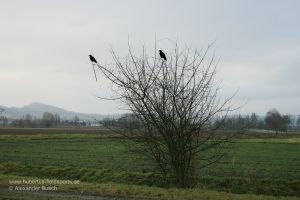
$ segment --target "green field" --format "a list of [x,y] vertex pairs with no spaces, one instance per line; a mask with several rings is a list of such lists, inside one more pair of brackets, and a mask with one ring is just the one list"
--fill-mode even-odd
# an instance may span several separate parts
[[[160,178],[153,164],[142,154],[134,153],[125,145],[128,141],[101,134],[80,134],[50,134],[48,129],[46,134],[36,134],[32,135],[0,134],[0,168],[1,174],[32,177],[79,180],[83,182],[94,184],[103,184],[112,182],[116,184],[150,186],[161,186]],[[237,193],[260,194],[267,195],[296,196],[300,197],[300,138],[294,137],[290,137],[255,139],[240,139],[234,145],[233,153],[220,163],[198,172],[199,176],[199,182],[196,188]]]

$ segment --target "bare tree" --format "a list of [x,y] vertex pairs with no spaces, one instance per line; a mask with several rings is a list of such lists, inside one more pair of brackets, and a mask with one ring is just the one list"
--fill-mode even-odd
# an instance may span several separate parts
[[57,126],[58,125],[61,123],[61,119],[59,114],[55,113],[54,116],[55,125]]
[[0,125],[5,126],[9,125],[8,124],[8,118],[5,116],[0,116]]
[[7,117],[3,115],[3,117],[1,114],[6,111],[5,110],[4,108],[0,108],[0,120],[1,124],[0,125],[2,124],[2,126],[6,126],[8,123],[8,118]]
[[297,121],[296,120],[297,129],[300,129],[300,116],[299,114]]
[[287,131],[289,125],[291,121],[291,119],[289,115],[281,115],[279,111],[275,109],[271,109],[271,110],[267,112],[265,119],[266,126],[271,129],[274,130],[277,135],[279,131]]
[[44,112],[42,119],[42,125],[47,128],[48,128],[54,125],[55,121],[54,115],[52,113],[48,112]]
[[78,128],[80,125],[80,118],[78,116],[74,116],[73,121],[73,122]]
[[[115,63],[111,66],[103,66],[97,62],[98,68],[111,83],[115,95],[109,98],[99,97],[104,99],[119,100],[128,107],[135,119],[138,119],[138,123],[134,123],[134,129],[121,126],[114,129],[118,132],[138,143],[141,151],[154,161],[166,180],[170,183],[180,187],[189,187],[192,185],[196,170],[206,167],[216,162],[225,155],[226,149],[231,142],[234,134],[226,135],[217,132],[226,116],[228,112],[233,110],[231,104],[232,96],[222,101],[218,96],[219,87],[215,80],[217,62],[214,56],[209,55],[210,45],[204,51],[188,48],[180,50],[176,43],[174,51],[167,53],[167,59],[163,59],[157,55],[156,43],[153,55],[151,58],[143,48],[141,56],[136,56],[128,44],[128,56],[124,59],[120,59],[112,49],[112,56]],[[216,124],[214,120],[217,117],[221,119]]]

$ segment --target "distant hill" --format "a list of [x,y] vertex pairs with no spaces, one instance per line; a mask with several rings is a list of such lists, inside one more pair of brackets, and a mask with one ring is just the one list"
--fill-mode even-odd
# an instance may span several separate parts
[[44,112],[47,112],[56,113],[60,115],[61,119],[66,120],[70,120],[74,118],[74,116],[78,116],[81,120],[87,121],[91,121],[95,119],[100,120],[104,118],[106,116],[99,114],[88,114],[69,111],[66,110],[61,108],[50,105],[39,103],[33,103],[28,105],[27,105],[20,108],[16,107],[11,107],[1,106],[0,104],[0,109],[4,109],[4,112],[1,114],[3,115],[10,119],[17,119],[21,118],[27,114],[29,114],[33,116],[34,117],[40,118],[42,117]]

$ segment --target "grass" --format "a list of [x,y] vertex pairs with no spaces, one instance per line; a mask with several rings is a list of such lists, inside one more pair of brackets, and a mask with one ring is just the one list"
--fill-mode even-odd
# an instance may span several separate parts
[[[153,165],[144,157],[127,150],[123,144],[127,141],[121,139],[100,137],[96,135],[69,135],[55,135],[47,136],[43,135],[27,136],[0,136],[0,151],[1,153],[0,162],[19,162],[23,164],[33,164],[47,166],[84,168],[101,169],[109,169],[123,171],[152,172],[155,170]],[[223,177],[228,176],[233,174],[236,177],[248,177],[249,173],[259,178],[267,178],[293,180],[296,179],[300,180],[300,143],[294,142],[289,142],[289,139],[243,139],[236,143],[232,158],[225,160],[219,164],[200,172],[200,175]]]
[[27,136],[27,138],[21,137],[20,140],[16,136],[12,138],[0,138],[0,149],[1,155],[0,162],[17,161],[26,164],[36,164],[46,166],[51,166],[64,167],[66,166],[80,168],[86,167],[87,168],[97,168],[95,169],[107,168],[115,170],[127,170],[142,171],[148,168],[144,166],[145,162],[139,157],[127,151],[123,145],[124,141],[119,139],[85,136],[81,138],[67,135],[66,137],[54,138],[53,137],[47,138],[42,137],[42,138]]
[[[57,185],[58,191],[56,192],[48,192],[48,196],[42,196],[41,194],[31,193],[18,193],[3,189],[2,190],[2,199],[21,199],[25,200],[46,199],[50,199],[49,196],[53,199],[87,199],[88,196],[122,197],[138,199],[175,200],[218,200],[260,200],[258,199],[273,200],[277,199],[286,200],[296,200],[296,197],[278,197],[262,195],[236,194],[199,189],[173,189],[175,188],[168,189],[157,187],[140,186],[125,184],[108,183],[94,184],[83,182],[78,183],[80,184],[75,184]],[[27,177],[23,177],[11,175],[4,175],[0,174],[0,188],[8,188],[8,186],[12,186],[9,182],[9,180],[32,180],[37,178]],[[44,184],[45,186],[49,186],[49,184]]]
[[[97,134],[81,134],[46,134],[24,135],[8,135],[4,134],[0,135],[0,171],[7,175],[14,174],[20,176],[33,176],[43,178],[78,179],[91,184],[102,184],[112,182],[115,184],[122,184],[146,186],[160,186],[159,176],[151,162],[147,160],[145,156],[131,152],[123,144],[127,142],[118,138],[114,138]],[[300,196],[300,139],[296,137],[289,138],[285,137],[280,138],[250,139],[240,139],[235,145],[234,153],[230,157],[218,164],[199,172],[200,178],[198,188],[237,193],[249,193],[256,194]]]
[[84,128],[72,127],[68,127],[48,128],[23,128],[5,127],[0,127],[0,135],[40,135],[38,134],[46,135],[65,134],[95,134],[102,135],[111,134],[111,131],[110,131],[106,129],[97,127],[98,128],[88,127],[90,128],[82,127]]

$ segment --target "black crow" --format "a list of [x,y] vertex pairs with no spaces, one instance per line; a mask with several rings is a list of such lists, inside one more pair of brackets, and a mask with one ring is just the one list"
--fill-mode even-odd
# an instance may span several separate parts
[[91,55],[89,55],[89,57],[91,61],[92,62],[97,63],[97,60]]
[[159,53],[160,57],[166,61],[167,61],[167,60],[166,56],[162,50],[159,50]]
[[94,64],[98,64],[96,59],[91,55],[89,55],[90,60],[92,63],[94,73],[96,81],[97,81],[97,78],[95,69]]

